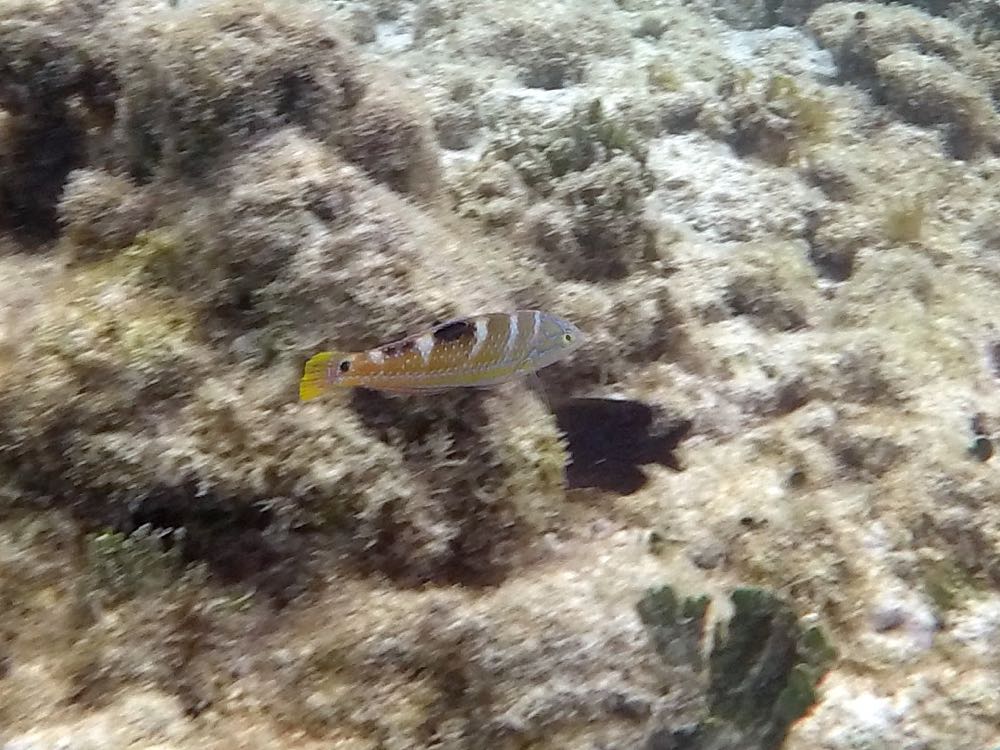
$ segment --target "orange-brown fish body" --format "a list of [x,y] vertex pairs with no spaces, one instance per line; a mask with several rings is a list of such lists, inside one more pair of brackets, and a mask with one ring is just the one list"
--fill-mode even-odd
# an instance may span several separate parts
[[300,385],[300,398],[309,400],[335,388],[363,387],[394,392],[431,392],[460,387],[483,387],[495,385],[528,375],[568,355],[582,343],[582,334],[573,324],[544,312],[532,310],[522,310],[512,313],[485,314],[443,323],[425,332],[365,352],[353,353],[321,352],[307,361]]

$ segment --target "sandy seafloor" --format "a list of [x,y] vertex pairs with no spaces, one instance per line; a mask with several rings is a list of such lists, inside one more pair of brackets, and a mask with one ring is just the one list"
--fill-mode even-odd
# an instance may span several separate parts
[[[6,750],[133,748],[575,748],[768,748],[750,733],[708,746],[680,730],[705,719],[706,684],[695,667],[660,658],[635,606],[651,586],[714,598],[708,617],[725,621],[732,589],[754,585],[786,600],[804,625],[821,627],[838,652],[807,711],[780,745],[791,750],[992,750],[1000,746],[1000,461],[990,453],[1000,420],[1000,17],[987,0],[888,5],[797,0],[665,0],[254,2],[0,0],[0,747]],[[369,346],[438,317],[537,305],[578,322],[589,344],[543,377],[551,404],[521,385],[465,396],[295,403],[295,375],[303,357],[322,345]],[[564,486],[565,444],[549,406],[571,396],[628,399],[654,406],[661,422],[691,421],[675,452],[680,467],[643,465],[645,484],[628,493]],[[177,527],[163,547],[148,538]]]

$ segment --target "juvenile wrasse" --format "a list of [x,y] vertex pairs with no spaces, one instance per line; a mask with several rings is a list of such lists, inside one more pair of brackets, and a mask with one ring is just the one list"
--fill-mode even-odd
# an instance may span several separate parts
[[425,332],[407,337],[365,352],[320,352],[307,361],[300,383],[300,399],[304,401],[316,398],[333,389],[360,387],[403,393],[431,392],[462,387],[482,387],[496,385],[528,375],[565,357],[582,343],[583,335],[575,325],[557,317],[537,310],[523,310],[511,313],[491,313],[441,323]]

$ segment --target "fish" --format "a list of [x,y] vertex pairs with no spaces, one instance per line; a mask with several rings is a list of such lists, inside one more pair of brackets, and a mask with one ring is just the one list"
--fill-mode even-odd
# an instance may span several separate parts
[[584,335],[573,323],[540,310],[519,310],[511,313],[488,313],[445,321],[420,332],[363,352],[322,351],[310,357],[305,364],[299,387],[300,401],[310,401],[333,391],[359,387],[395,393],[435,393],[456,388],[487,388],[528,376],[568,356],[584,342]]

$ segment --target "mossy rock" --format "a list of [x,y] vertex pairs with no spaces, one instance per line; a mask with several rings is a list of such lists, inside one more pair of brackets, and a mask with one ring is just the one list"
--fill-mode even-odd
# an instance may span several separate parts
[[670,585],[648,590],[636,607],[642,623],[649,629],[655,650],[665,661],[672,662],[682,661],[700,667],[702,662],[701,649],[710,597],[706,596],[679,598]]
[[719,80],[716,91],[725,102],[724,126],[720,129],[717,123],[705,122],[709,131],[729,142],[740,155],[753,155],[780,166],[790,165],[807,156],[818,146],[828,141],[836,119],[834,107],[817,91],[807,91],[791,76],[779,74],[759,79],[749,70],[736,70]]
[[[488,151],[515,166],[525,183],[543,195],[549,194],[560,179],[573,173],[582,172],[597,164],[608,162],[618,156],[627,155],[644,167],[648,154],[648,149],[641,134],[619,115],[607,111],[599,98],[584,106],[577,107],[567,116],[535,127],[509,131],[494,140]],[[653,180],[644,169],[644,179],[651,190]]]
[[117,150],[126,157],[132,173],[141,180],[167,169],[173,174],[187,177],[211,174],[219,165],[218,158],[245,146],[247,132],[266,133],[293,124],[315,134],[339,135],[367,89],[352,46],[324,18],[320,7],[306,2],[278,8],[263,2],[237,2],[214,0],[201,12],[166,18],[169,9],[132,20],[127,34],[120,35],[120,19],[108,18],[104,34],[119,34],[115,74],[120,83],[122,107],[114,125]]
[[146,524],[128,535],[111,530],[87,534],[85,541],[85,555],[89,583],[98,594],[113,602],[148,593],[155,594],[187,580],[193,584],[203,579],[204,569],[195,565],[186,574],[182,555],[184,530],[155,530]]

